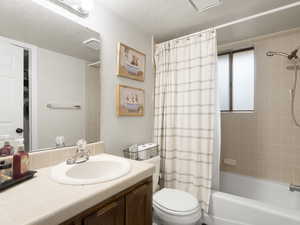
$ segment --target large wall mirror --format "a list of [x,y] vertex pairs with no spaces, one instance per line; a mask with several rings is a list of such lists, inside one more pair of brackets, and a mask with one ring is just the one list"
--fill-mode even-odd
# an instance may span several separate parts
[[[2,149],[5,143],[14,146],[23,140],[26,151],[36,151],[65,146],[71,146],[76,144],[77,140],[82,138],[86,139],[89,143],[99,141],[100,131],[99,125],[100,111],[100,56],[100,49],[99,34],[61,16],[31,1],[25,1],[21,4],[14,4],[7,0],[0,9],[0,20],[6,22],[0,23],[0,149]],[[7,156],[14,151],[0,150],[0,156]]]

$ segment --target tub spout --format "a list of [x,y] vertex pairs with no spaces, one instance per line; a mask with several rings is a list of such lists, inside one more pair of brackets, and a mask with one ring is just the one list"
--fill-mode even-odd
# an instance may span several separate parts
[[289,189],[291,192],[298,191],[296,192],[300,192],[300,185],[296,185],[290,184]]

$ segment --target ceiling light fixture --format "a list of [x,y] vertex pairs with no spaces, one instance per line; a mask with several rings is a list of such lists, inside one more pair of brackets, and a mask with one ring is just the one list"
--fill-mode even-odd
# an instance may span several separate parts
[[188,0],[189,4],[198,12],[202,12],[214,7],[221,5],[223,2],[223,0]]
[[50,1],[55,3],[64,8],[82,17],[87,17],[94,6],[94,0],[50,0]]

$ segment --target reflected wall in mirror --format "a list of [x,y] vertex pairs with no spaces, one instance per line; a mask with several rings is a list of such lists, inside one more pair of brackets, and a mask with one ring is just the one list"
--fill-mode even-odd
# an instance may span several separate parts
[[[100,131],[100,78],[99,63],[100,49],[99,34],[52,12],[28,0],[24,5],[17,4],[12,7],[8,0],[0,10],[0,20],[9,22],[0,24],[0,150],[0,156],[12,155],[16,146],[24,143],[26,151],[35,151],[58,147],[75,145],[77,141],[82,138],[86,139],[89,143],[99,141]],[[24,6],[27,10],[24,14]]]

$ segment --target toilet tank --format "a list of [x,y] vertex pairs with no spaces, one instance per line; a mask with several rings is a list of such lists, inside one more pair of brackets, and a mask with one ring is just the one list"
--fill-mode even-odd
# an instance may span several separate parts
[[156,192],[159,188],[158,181],[159,183],[160,167],[160,156],[157,156],[150,159],[142,161],[148,163],[149,163],[154,165],[155,167],[155,171],[153,175],[153,192]]

